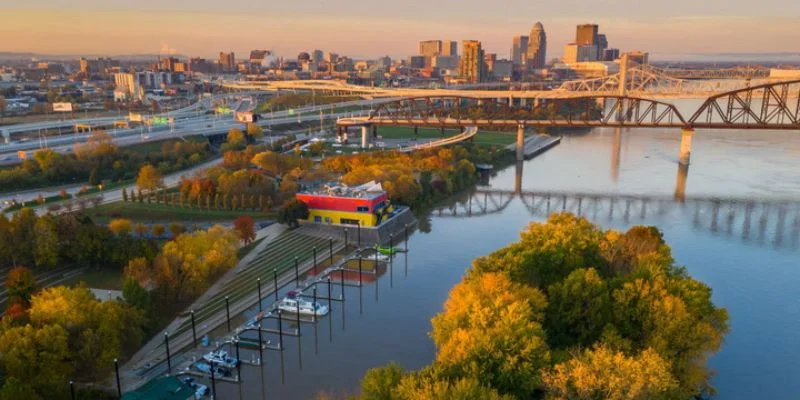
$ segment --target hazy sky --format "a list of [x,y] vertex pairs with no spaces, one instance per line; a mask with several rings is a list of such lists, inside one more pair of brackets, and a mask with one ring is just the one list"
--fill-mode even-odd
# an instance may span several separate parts
[[279,55],[294,57],[300,51],[309,51],[316,48],[353,56],[408,55],[417,52],[417,41],[428,39],[481,39],[486,50],[507,58],[513,35],[526,34],[536,20],[543,23],[548,36],[548,57],[560,55],[564,44],[574,39],[575,24],[589,22],[598,23],[602,32],[607,34],[611,46],[627,50],[646,50],[656,54],[715,52],[800,52],[800,0],[675,0],[663,1],[641,0],[495,0],[264,0],[258,1],[236,0],[0,0],[0,51],[25,51],[62,54],[175,53],[206,56],[230,49],[244,56],[253,48],[273,49]]

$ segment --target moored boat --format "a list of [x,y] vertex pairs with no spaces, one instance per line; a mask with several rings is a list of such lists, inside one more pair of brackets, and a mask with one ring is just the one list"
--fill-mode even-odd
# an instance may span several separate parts
[[329,312],[328,307],[317,302],[310,301],[303,298],[301,293],[293,291],[291,291],[286,298],[285,298],[278,303],[278,309],[285,312],[311,316],[324,316]]

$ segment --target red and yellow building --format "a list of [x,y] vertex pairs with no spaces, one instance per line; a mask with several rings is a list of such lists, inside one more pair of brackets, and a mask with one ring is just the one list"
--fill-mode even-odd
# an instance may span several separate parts
[[370,183],[353,188],[342,186],[335,186],[312,192],[298,193],[295,197],[306,204],[309,209],[309,222],[327,224],[350,225],[360,225],[364,227],[373,227],[380,224],[392,210],[388,195],[382,188],[380,184]]

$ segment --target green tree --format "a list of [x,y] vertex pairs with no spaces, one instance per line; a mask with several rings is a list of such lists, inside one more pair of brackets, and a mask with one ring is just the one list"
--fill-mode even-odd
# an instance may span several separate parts
[[368,370],[362,379],[360,384],[361,388],[361,398],[364,400],[388,400],[399,399],[399,397],[391,395],[393,391],[400,382],[404,374],[404,369],[395,363],[391,363],[385,366]]
[[[24,391],[34,390],[43,398],[50,398],[54,394],[52,388],[54,384],[68,381],[72,376],[74,370],[71,361],[73,355],[69,347],[69,335],[66,329],[60,325],[54,324],[46,324],[39,327],[29,324],[24,326],[7,328],[0,332],[0,364],[9,380],[13,378],[18,382],[24,382],[30,387]],[[3,389],[3,392],[11,391],[11,387]]]
[[599,338],[605,326],[610,320],[610,311],[609,290],[605,282],[593,268],[575,270],[563,281],[552,285],[548,288],[549,300],[546,322],[549,342],[555,347],[567,347],[577,344],[588,346]]
[[38,219],[34,226],[34,230],[36,237],[34,256],[35,262],[37,267],[52,268],[58,264],[59,254],[59,240],[57,232],[57,226],[54,217],[48,215]]
[[126,202],[128,201],[128,196],[127,189],[123,187],[122,192],[123,201]]
[[124,300],[130,305],[142,311],[143,315],[147,316],[151,315],[152,307],[152,302],[151,297],[148,291],[144,289],[134,277],[129,276],[125,279],[122,292]]
[[422,374],[412,374],[405,377],[393,392],[393,398],[405,400],[511,400],[515,398],[511,396],[502,396],[492,389],[482,385],[479,381],[473,378],[461,378],[451,381],[440,379]]

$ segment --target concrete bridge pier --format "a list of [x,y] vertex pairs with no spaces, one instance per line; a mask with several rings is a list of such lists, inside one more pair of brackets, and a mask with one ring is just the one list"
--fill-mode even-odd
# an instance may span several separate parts
[[619,178],[619,174],[621,159],[621,145],[622,129],[618,127],[614,129],[614,133],[612,145],[611,166],[611,177],[614,183],[618,182]]
[[690,158],[692,150],[692,141],[694,134],[694,129],[688,128],[684,128],[680,131],[682,132],[679,159],[680,164],[688,165],[690,162]]
[[524,161],[524,141],[525,125],[521,124],[518,126],[516,142],[516,161]]
[[685,202],[686,194],[686,186],[688,178],[689,164],[678,164],[678,171],[676,180],[676,184],[674,196],[674,200],[681,203]]
[[524,161],[517,161],[515,169],[515,187],[514,191],[515,195],[519,196],[522,192],[522,185],[523,169]]
[[363,149],[367,148],[370,140],[370,136],[369,127],[367,126],[361,126],[361,148]]

